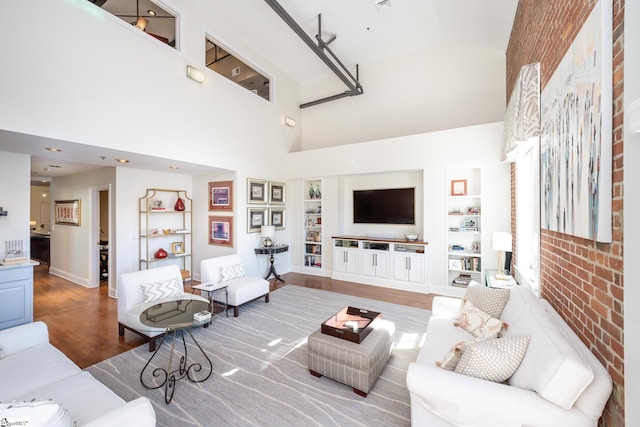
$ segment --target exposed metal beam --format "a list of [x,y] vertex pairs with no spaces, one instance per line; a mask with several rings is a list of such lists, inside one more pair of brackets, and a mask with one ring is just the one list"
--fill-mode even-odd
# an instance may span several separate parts
[[[301,104],[299,108],[304,108],[348,96],[355,96],[363,94],[363,88],[358,81],[357,77],[353,76],[331,50],[327,45],[335,40],[335,35],[328,42],[324,42],[321,37],[321,18],[318,14],[318,34],[316,35],[317,45],[314,42],[279,3],[275,0],[264,0],[302,40],[333,72],[348,88],[349,90],[344,93]],[[330,54],[331,58],[324,54],[325,49]]]

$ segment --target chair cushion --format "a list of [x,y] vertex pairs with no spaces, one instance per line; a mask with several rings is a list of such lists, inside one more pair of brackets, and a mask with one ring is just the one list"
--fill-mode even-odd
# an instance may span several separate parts
[[32,401],[16,401],[0,404],[0,425],[5,426],[17,426],[26,425],[54,427],[71,427],[72,423],[69,414],[61,404],[47,400],[34,400]]
[[[247,276],[243,276],[223,283],[227,285],[228,299],[228,304],[232,306],[239,306],[247,302],[269,293],[269,282],[261,277]],[[211,298],[220,302],[225,302],[225,290],[220,290],[215,292],[211,293]]]
[[146,303],[166,298],[183,294],[184,290],[182,285],[176,277],[172,279],[165,280],[158,282],[141,284],[143,292],[144,302]]

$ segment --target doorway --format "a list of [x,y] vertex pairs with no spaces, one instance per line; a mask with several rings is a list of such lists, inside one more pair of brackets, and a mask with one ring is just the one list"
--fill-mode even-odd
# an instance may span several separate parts
[[90,243],[89,253],[91,253],[89,275],[90,273],[90,287],[95,287],[106,286],[111,289],[112,273],[111,275],[112,243],[110,236],[112,235],[110,189],[110,185],[106,185],[96,186],[91,188],[91,205]]

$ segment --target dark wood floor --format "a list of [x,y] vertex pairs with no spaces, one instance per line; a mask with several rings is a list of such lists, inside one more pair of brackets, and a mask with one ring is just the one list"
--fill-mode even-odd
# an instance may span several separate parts
[[[48,325],[51,343],[82,368],[86,367],[136,347],[146,341],[132,332],[126,331],[124,337],[118,337],[117,314],[117,301],[109,297],[106,285],[91,289],[80,286],[48,273],[47,265],[41,265],[34,268],[34,320],[44,321]],[[271,291],[288,284],[292,284],[347,294],[430,310],[433,296],[335,280],[328,278],[292,273],[282,275],[284,283],[271,279]],[[190,293],[190,288],[187,284],[186,288]]]

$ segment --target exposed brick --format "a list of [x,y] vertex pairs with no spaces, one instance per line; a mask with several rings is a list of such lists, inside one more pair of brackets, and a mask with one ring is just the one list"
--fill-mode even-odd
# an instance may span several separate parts
[[[624,0],[611,0],[613,7],[612,81],[613,101],[612,134],[613,140],[612,179],[613,183],[612,200],[613,243],[599,243],[547,230],[541,230],[540,243],[540,284],[542,297],[548,300],[608,370],[613,380],[614,388],[598,426],[624,426],[624,375],[623,318],[624,284],[623,264],[624,128],[623,99],[624,95]],[[506,91],[510,94],[521,66],[533,62],[541,62],[541,89],[545,87],[595,5],[597,0],[519,0],[506,58]],[[515,236],[515,167],[512,167],[512,205],[512,232]]]

